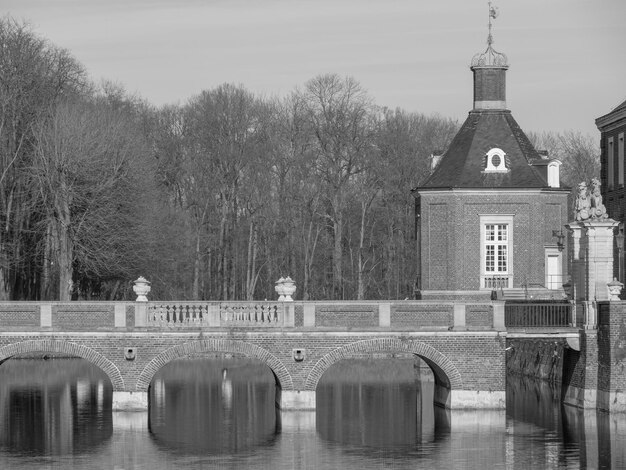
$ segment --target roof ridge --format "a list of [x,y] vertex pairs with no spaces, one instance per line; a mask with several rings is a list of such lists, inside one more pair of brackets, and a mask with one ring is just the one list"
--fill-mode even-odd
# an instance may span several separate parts
[[[455,149],[460,144],[464,144],[470,149],[475,135],[476,125],[479,119],[478,113],[474,113],[470,111],[467,117],[455,135],[443,154],[439,163],[431,174],[423,184],[422,186],[428,186],[431,180],[436,180],[438,177],[440,172],[444,172],[445,165],[442,165],[451,149]],[[469,145],[463,142],[463,137],[471,131],[475,131],[471,133],[471,138],[469,141]],[[462,169],[464,165],[461,165],[457,168]],[[477,114],[477,116],[472,116],[472,114]],[[467,153],[465,158],[467,160]]]
[[616,107],[611,111],[611,113],[619,110],[623,108],[626,108],[626,99],[622,102]]
[[539,153],[534,146],[528,137],[511,114],[509,114],[506,118],[513,132],[513,137],[516,139],[524,157],[529,165],[531,170],[535,175],[538,178],[548,186],[550,186],[542,174],[535,166],[531,165],[531,158],[530,153],[534,153],[532,159],[541,158]]

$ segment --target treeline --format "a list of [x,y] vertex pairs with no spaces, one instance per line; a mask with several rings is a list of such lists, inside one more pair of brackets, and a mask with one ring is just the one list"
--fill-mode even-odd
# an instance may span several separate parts
[[0,20],[0,300],[39,299],[134,299],[131,281],[141,275],[153,282],[152,299],[243,300],[275,298],[274,282],[287,274],[298,283],[297,299],[390,299],[412,297],[415,277],[414,202],[410,191],[429,176],[432,150],[446,148],[459,126],[454,120],[378,107],[355,79],[333,75],[317,76],[282,99],[257,96],[240,85],[226,84],[200,93],[182,105],[157,108],[109,83],[91,84],[83,67],[71,55],[37,36],[29,27],[7,18]]

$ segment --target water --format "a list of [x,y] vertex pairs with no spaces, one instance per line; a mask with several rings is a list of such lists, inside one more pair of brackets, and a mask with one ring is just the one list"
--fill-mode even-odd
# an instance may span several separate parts
[[161,370],[151,384],[151,412],[111,412],[111,384],[103,373],[84,360],[72,359],[38,360],[9,360],[0,366],[0,469],[210,469],[354,469],[549,468],[626,468],[626,416],[583,411],[558,405],[558,392],[543,384],[509,378],[506,411],[445,411],[432,406],[432,378],[426,370],[405,359],[362,360],[337,364],[324,375],[317,389],[318,409],[314,412],[276,412],[274,405],[274,378],[267,367],[257,362],[241,359],[199,358],[176,361]]

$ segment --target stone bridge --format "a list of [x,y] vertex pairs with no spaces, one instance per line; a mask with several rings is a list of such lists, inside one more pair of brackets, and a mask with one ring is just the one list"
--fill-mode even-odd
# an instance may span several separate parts
[[[0,303],[0,363],[14,356],[41,353],[77,356],[92,362],[107,374],[113,385],[113,409],[147,409],[148,393],[154,374],[166,364],[178,358],[205,353],[228,353],[257,359],[268,366],[275,376],[277,405],[283,409],[314,409],[317,384],[324,372],[337,361],[374,354],[412,354],[420,358],[432,368],[435,379],[435,404],[449,408],[504,408],[507,343],[504,302],[498,301],[471,303],[419,301],[373,302],[332,302],[6,302]],[[517,331],[516,337],[533,335],[577,343],[580,330],[566,326],[560,330],[529,333]]]

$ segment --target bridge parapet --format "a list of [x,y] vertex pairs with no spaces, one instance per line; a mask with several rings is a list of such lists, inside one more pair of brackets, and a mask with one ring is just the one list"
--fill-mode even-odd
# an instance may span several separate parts
[[0,330],[15,331],[93,331],[150,329],[179,330],[234,328],[261,329],[308,329],[446,331],[470,330],[475,331],[504,330],[504,302],[498,301],[483,302],[432,301],[374,301],[216,302],[159,301],[143,302],[0,302]]

